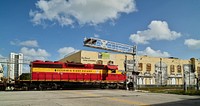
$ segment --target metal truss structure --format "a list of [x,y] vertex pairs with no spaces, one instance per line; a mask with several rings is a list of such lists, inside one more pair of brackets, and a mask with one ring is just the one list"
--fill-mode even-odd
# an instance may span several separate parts
[[122,53],[134,55],[136,54],[136,46],[132,46],[124,44],[111,41],[101,39],[97,38],[92,38],[93,37],[89,38],[85,38],[84,41],[84,46],[91,47],[99,49],[109,50],[112,51]]
[[[7,77],[9,80],[7,81],[10,81],[10,74],[11,68],[10,69],[11,65],[16,64],[20,64],[29,65],[31,61],[32,60],[28,60],[24,59],[20,60],[20,62],[16,62],[17,60],[16,59],[12,59],[6,58],[1,57],[0,59],[0,63],[1,63],[3,69],[5,68],[3,67],[7,67],[7,70],[2,70],[5,71],[7,71],[8,76]],[[3,73],[5,72],[1,72]]]
[[133,64],[131,69],[127,67],[128,65],[127,61],[127,57],[125,57],[125,63],[124,61],[125,65],[124,64],[127,77],[126,82],[126,86],[128,89],[128,85],[132,84],[132,89],[135,90],[137,89],[137,76],[139,73],[137,70],[137,65],[136,65],[137,63],[135,58],[136,56],[137,47],[136,46],[132,46],[124,44],[111,41],[101,39],[97,38],[92,38],[92,37],[90,38],[85,38],[84,41],[84,46],[94,48],[100,49],[107,50],[111,51],[116,52],[127,54],[131,54],[133,57],[132,64]]

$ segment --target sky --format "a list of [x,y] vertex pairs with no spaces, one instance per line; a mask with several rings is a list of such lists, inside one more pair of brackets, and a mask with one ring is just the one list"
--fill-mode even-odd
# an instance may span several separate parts
[[39,59],[56,61],[71,53],[81,50],[100,51],[96,49],[85,47],[83,45],[83,39],[86,37],[94,37],[130,45],[137,45],[137,51],[138,55],[145,55],[157,57],[174,57],[182,59],[200,58],[200,0],[0,0],[0,58],[7,58],[11,52],[19,53],[23,53],[25,59],[34,60]]

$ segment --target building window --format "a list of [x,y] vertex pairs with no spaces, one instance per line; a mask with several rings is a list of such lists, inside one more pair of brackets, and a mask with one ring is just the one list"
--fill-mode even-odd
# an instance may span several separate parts
[[170,65],[170,73],[173,74],[174,74],[175,71],[174,66],[175,65]]
[[148,63],[146,65],[146,71],[151,71],[151,65],[152,64]]
[[177,72],[180,73],[181,73],[181,65],[178,65],[177,68]]
[[143,69],[143,65],[144,64],[140,63],[138,65],[138,71],[142,71]]

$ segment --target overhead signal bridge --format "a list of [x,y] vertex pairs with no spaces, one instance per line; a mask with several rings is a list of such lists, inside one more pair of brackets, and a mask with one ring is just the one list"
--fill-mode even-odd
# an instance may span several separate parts
[[96,48],[101,49],[108,50],[116,52],[123,53],[127,54],[136,55],[136,51],[134,50],[136,50],[136,46],[132,46],[120,43],[109,41],[97,38],[92,38],[93,37],[89,38],[85,38],[84,41],[84,46]]
[[129,54],[133,56],[132,64],[128,63],[127,56],[125,56],[125,60],[124,64],[125,63],[124,67],[126,72],[127,77],[126,82],[126,86],[128,86],[128,84],[132,84],[133,88],[133,90],[136,90],[137,86],[137,76],[139,73],[137,70],[137,63],[135,58],[136,54],[137,47],[136,46],[132,46],[124,44],[111,41],[109,41],[97,38],[92,38],[93,37],[89,38],[85,38],[84,41],[84,46],[87,46],[88,47],[100,49],[107,50],[111,51],[116,52],[127,54]]

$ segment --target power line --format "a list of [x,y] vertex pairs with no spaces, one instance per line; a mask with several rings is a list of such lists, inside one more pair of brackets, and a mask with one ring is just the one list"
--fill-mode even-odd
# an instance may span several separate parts
[[[13,64],[31,64],[29,63],[33,60],[22,59],[8,58],[0,58],[0,63]],[[16,62],[18,61],[24,61],[22,62]]]

